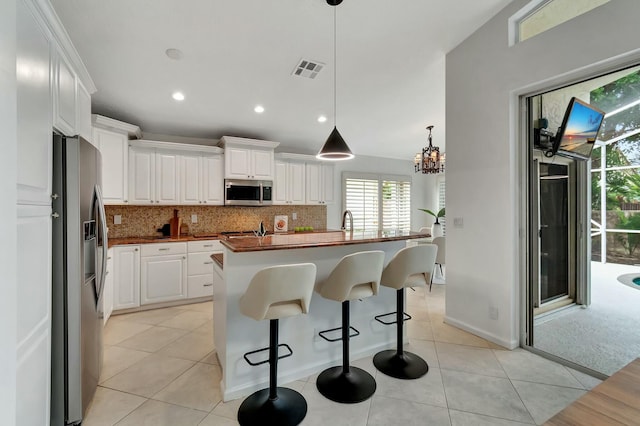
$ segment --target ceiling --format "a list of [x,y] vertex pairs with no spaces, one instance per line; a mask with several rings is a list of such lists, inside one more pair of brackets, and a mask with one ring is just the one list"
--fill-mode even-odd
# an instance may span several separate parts
[[[215,139],[228,135],[276,141],[281,143],[277,151],[316,154],[332,130],[334,109],[333,70],[334,10],[337,16],[337,49],[336,122],[341,133],[355,154],[410,160],[427,141],[426,125],[433,124],[434,145],[445,145],[445,54],[471,34],[511,0],[345,0],[340,6],[332,7],[323,0],[50,0],[99,90],[92,97],[93,112],[140,126],[144,133]],[[291,75],[302,58],[326,63],[324,69],[313,79]],[[164,53],[169,47],[183,51],[182,60],[171,59]],[[185,100],[177,103],[171,96],[174,91],[184,92]],[[263,114],[254,113],[254,107],[259,104],[266,108]],[[324,124],[316,120],[322,114],[329,118]]]

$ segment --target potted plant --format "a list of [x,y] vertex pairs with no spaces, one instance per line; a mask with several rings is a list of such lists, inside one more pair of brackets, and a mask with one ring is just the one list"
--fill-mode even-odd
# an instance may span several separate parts
[[425,212],[433,216],[434,216],[435,220],[434,224],[432,226],[431,231],[431,235],[433,238],[438,237],[443,235],[441,224],[440,224],[438,219],[445,216],[445,208],[442,208],[436,213],[428,209],[418,209]]

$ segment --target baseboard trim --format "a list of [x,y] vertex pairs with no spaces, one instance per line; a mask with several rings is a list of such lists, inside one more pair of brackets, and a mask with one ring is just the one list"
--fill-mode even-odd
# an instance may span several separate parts
[[448,324],[456,327],[482,338],[503,347],[511,350],[520,346],[518,340],[506,340],[499,337],[493,334],[477,328],[466,323],[445,315],[444,322]]

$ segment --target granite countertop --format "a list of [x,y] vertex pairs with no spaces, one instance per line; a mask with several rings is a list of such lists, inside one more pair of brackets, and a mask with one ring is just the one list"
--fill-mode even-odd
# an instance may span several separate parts
[[129,237],[119,238],[109,238],[108,242],[109,248],[116,245],[134,245],[155,243],[176,242],[183,242],[196,241],[220,239],[224,236],[216,232],[209,234],[203,234],[185,235],[178,237],[148,236]]
[[247,252],[269,250],[276,250],[300,248],[322,247],[369,243],[424,238],[431,236],[427,233],[396,231],[372,231],[360,232],[338,231],[279,234],[268,235],[263,237],[257,237],[246,235],[224,238],[220,243],[234,252]]
[[224,257],[223,253],[215,253],[210,256],[213,261],[221,268],[219,269],[223,269],[223,261]]

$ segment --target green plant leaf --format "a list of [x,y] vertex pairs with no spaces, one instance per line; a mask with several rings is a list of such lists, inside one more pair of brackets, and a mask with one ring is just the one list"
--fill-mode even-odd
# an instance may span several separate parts
[[430,215],[435,216],[433,217],[438,217],[437,214],[432,211],[428,209],[417,209],[420,210],[429,214]]
[[445,208],[443,208],[437,213],[437,217],[444,217],[445,215]]

